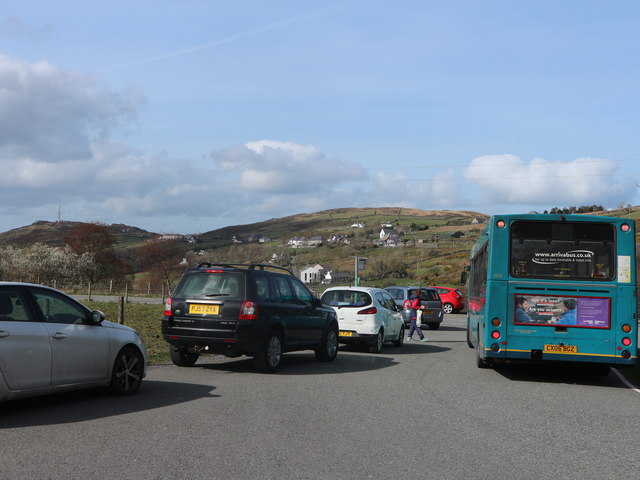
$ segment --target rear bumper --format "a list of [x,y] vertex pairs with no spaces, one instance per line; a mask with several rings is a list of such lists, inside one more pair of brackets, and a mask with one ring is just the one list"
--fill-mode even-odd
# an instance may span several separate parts
[[620,367],[631,366],[637,363],[637,356],[633,354],[630,358],[625,358],[620,355],[612,352],[609,354],[597,353],[561,354],[545,353],[540,349],[523,350],[506,348],[506,349],[493,350],[485,347],[484,352],[485,358],[495,361],[501,361],[507,363],[517,363],[522,362],[529,363],[546,364],[550,363],[559,364],[574,364],[578,363],[591,364],[603,364]]
[[228,356],[251,355],[258,351],[262,345],[261,339],[257,338],[237,338],[229,336],[225,337],[197,336],[169,333],[163,335],[164,340],[171,345],[179,348],[183,348],[200,353],[205,353],[220,354]]
[[[377,333],[360,333],[356,331],[352,330],[340,330],[338,339],[339,343],[347,344],[352,343],[374,343],[377,337]],[[341,335],[340,332],[349,332],[351,335]]]

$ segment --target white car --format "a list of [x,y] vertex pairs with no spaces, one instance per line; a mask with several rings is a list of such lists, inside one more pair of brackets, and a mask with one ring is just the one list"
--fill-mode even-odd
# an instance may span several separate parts
[[390,342],[400,348],[403,344],[405,327],[398,308],[390,294],[383,289],[368,287],[333,287],[326,290],[321,297],[323,303],[334,308],[337,314],[339,327],[339,343],[368,343],[371,353],[380,353],[383,343]]
[[5,400],[77,389],[106,386],[115,394],[126,395],[134,393],[139,387],[146,372],[147,359],[146,350],[138,333],[132,328],[106,321],[102,312],[90,310],[72,298],[52,288],[33,284],[0,282],[0,400]]

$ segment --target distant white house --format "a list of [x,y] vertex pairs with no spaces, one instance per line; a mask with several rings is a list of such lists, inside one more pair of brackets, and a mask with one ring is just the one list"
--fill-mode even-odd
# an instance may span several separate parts
[[353,224],[352,223],[351,228],[364,228],[364,224],[359,222]]
[[382,240],[386,239],[389,237],[394,236],[398,236],[398,232],[394,229],[389,227],[386,228],[382,228],[378,237]]
[[323,238],[319,236],[315,236],[308,239],[304,237],[294,237],[287,242],[287,245],[294,248],[309,247],[317,247],[323,245]]
[[164,234],[159,237],[160,240],[175,240],[179,241],[183,240],[184,236],[180,234]]
[[347,245],[351,243],[350,239],[346,236],[345,235],[331,234],[327,239],[327,243],[332,244],[342,244]]
[[374,245],[381,247],[395,247],[402,246],[403,242],[397,234],[390,234],[375,240],[374,241]]
[[269,263],[281,264],[285,259],[285,254],[281,252],[282,253],[273,253],[271,260],[269,260]]
[[272,240],[270,238],[263,235],[253,234],[248,237],[247,240],[249,242],[268,243]]
[[321,282],[323,278],[326,273],[327,269],[319,264],[317,264],[312,266],[308,266],[300,270],[300,280],[304,283],[317,283]]
[[318,236],[313,236],[315,237],[310,237],[307,241],[307,246],[313,247],[320,246],[322,245],[323,241],[322,237]]
[[303,237],[296,237],[298,236],[291,238],[287,243],[287,245],[294,248],[298,248],[304,246],[306,246],[306,239]]
[[337,272],[330,270],[324,275],[322,282],[324,284],[348,283],[352,276],[349,272]]

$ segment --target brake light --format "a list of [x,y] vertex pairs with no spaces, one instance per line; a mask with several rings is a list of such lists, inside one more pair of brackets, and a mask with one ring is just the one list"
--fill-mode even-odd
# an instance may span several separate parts
[[172,300],[170,296],[166,301],[164,308],[164,315],[167,316],[171,316],[172,314]]
[[499,339],[500,337],[500,333],[497,331],[493,331],[491,334],[492,338],[495,339]]
[[225,271],[221,269],[207,269],[206,268],[205,273],[222,273]]
[[630,346],[631,344],[631,339],[627,337],[624,337],[622,340],[622,344],[625,346]]
[[249,301],[244,301],[241,306],[239,316],[239,320],[256,320],[258,317],[258,303]]
[[377,308],[375,307],[372,307],[365,309],[358,312],[358,314],[366,315],[371,314],[376,314],[377,312]]

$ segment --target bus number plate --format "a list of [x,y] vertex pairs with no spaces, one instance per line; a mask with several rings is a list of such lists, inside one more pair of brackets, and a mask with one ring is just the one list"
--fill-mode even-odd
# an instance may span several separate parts
[[573,345],[564,345],[544,344],[544,353],[567,354],[574,354],[578,352],[577,346]]
[[215,315],[219,315],[219,305],[213,305],[193,304],[189,304],[189,314]]

